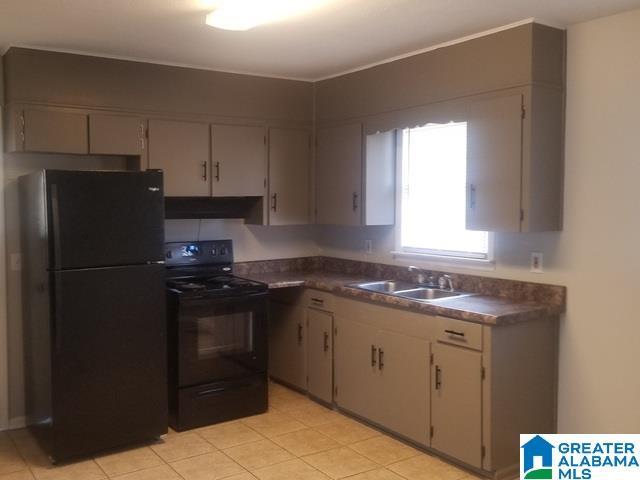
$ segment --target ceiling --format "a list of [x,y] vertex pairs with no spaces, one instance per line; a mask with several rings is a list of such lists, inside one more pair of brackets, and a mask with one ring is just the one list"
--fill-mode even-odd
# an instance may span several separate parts
[[27,46],[221,70],[309,80],[328,77],[396,56],[525,19],[534,17],[545,23],[561,26],[640,7],[639,0],[326,0],[324,5],[311,12],[291,19],[257,27],[245,32],[224,31],[205,26],[204,17],[216,5],[214,0],[0,0],[0,53],[11,45]]

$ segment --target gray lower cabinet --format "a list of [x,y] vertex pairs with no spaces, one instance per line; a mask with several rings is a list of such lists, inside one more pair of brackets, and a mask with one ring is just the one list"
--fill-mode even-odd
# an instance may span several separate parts
[[379,386],[376,392],[380,399],[379,414],[379,423],[387,428],[400,434],[422,445],[428,445],[429,441],[428,433],[429,429],[429,359],[430,343],[425,340],[384,330],[380,330],[377,336],[377,342],[379,354],[378,366]]
[[269,346],[269,374],[274,378],[287,384],[303,390],[307,389],[306,345],[305,308],[299,305],[287,303],[273,299],[270,301]]
[[84,113],[53,110],[25,109],[20,114],[16,145],[18,151],[50,153],[88,154],[88,116]]
[[146,150],[146,120],[140,117],[128,115],[102,114],[97,114],[91,113],[89,116],[89,153],[93,154],[114,155],[143,155]]
[[432,432],[431,445],[434,449],[478,468],[482,468],[482,377],[481,373],[482,363],[482,354],[465,348],[437,343],[433,343],[432,348],[433,356],[431,398],[431,418]]
[[342,316],[336,316],[335,321],[336,328],[334,362],[336,393],[335,400],[337,405],[359,416],[373,420],[380,419],[379,380],[377,373],[378,352],[376,347],[377,335],[377,328]]
[[429,363],[429,341],[400,334],[348,319],[337,317],[336,321],[337,329],[335,359],[335,371],[337,391],[336,404],[342,408],[382,426],[422,445],[428,445],[429,399],[428,383]]
[[307,387],[308,393],[312,396],[326,403],[331,403],[333,399],[333,315],[329,312],[324,311],[308,307],[307,312],[307,378],[308,376]]

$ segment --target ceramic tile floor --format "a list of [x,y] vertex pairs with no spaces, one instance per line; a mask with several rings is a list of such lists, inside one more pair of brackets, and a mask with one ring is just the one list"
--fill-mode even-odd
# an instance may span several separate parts
[[467,480],[478,478],[434,457],[414,449],[356,421],[321,406],[301,395],[277,384],[270,384],[270,408],[269,413],[182,433],[171,432],[160,441],[67,464],[52,466],[26,429],[0,433],[0,480],[98,480],[103,479],[140,480],[318,480],[347,478],[353,480]]

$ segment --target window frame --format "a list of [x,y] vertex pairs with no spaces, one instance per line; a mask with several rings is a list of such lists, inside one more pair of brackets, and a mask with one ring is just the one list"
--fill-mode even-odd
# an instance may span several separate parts
[[[487,255],[479,255],[465,254],[465,252],[444,250],[402,247],[403,199],[403,166],[404,130],[423,127],[431,123],[443,123],[441,122],[429,122],[415,126],[396,129],[396,217],[394,249],[391,253],[394,257],[417,260],[441,266],[462,266],[470,268],[485,270],[495,270],[494,243],[494,232],[487,232]],[[456,119],[456,123],[461,121]]]

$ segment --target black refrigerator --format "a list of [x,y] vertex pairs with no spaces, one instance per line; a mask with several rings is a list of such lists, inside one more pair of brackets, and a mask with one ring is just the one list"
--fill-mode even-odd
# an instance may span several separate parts
[[163,177],[161,171],[125,172],[44,170],[19,178],[20,212],[22,222],[23,278],[23,325],[25,344],[25,372],[27,420],[53,461],[92,454],[107,449],[155,438],[167,432],[167,374],[165,298]]

